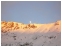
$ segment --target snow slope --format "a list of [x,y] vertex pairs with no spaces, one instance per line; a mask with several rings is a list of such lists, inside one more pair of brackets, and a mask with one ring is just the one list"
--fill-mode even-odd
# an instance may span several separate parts
[[56,21],[55,23],[43,24],[26,24],[14,22],[8,22],[2,21],[1,24],[1,46],[61,46],[61,21]]

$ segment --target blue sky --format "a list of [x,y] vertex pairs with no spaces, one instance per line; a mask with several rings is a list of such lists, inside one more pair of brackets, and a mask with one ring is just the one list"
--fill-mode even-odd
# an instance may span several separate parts
[[1,4],[1,21],[12,21],[25,23],[29,23],[29,21],[32,21],[32,23],[43,23],[41,24],[45,23],[49,23],[54,22],[58,20],[61,20],[61,2],[59,1],[2,1]]

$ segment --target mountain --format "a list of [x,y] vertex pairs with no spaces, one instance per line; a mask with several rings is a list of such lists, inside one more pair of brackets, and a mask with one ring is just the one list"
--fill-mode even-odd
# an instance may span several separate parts
[[15,22],[10,21],[12,22],[10,22],[2,21],[1,24],[1,45],[4,46],[60,46],[61,44],[61,21],[60,20],[53,23],[43,24],[30,23],[32,24],[27,24]]

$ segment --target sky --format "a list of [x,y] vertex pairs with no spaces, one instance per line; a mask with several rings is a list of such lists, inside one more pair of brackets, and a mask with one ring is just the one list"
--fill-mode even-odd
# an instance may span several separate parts
[[59,1],[1,1],[1,21],[11,21],[23,23],[28,24],[30,20],[32,23],[41,23],[42,24],[47,23],[51,23],[56,21],[61,20],[61,2]]

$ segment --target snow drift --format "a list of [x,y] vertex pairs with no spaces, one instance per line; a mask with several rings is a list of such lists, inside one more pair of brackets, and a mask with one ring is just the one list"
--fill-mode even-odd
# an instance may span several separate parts
[[1,45],[4,46],[61,46],[61,21],[56,21],[55,23],[43,24],[31,24],[33,23],[29,24],[26,24],[14,22],[10,22],[2,21],[1,24]]

